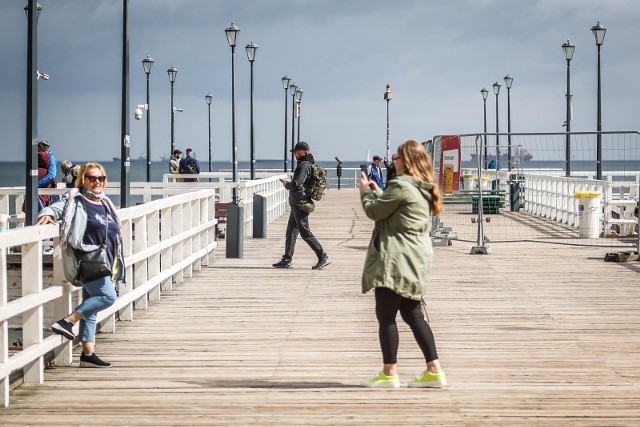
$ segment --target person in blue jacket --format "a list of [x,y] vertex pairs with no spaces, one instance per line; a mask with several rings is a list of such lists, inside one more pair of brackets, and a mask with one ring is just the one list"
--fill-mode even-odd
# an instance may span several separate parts
[[380,165],[382,158],[377,155],[373,157],[373,161],[369,167],[367,175],[369,179],[377,184],[380,189],[384,189],[385,186],[381,168]]

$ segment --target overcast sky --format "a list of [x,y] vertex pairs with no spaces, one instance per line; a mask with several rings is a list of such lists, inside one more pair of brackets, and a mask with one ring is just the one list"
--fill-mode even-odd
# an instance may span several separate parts
[[[482,87],[490,90],[487,108],[489,131],[495,131],[495,98],[491,86],[496,80],[503,85],[499,100],[501,132],[507,129],[507,95],[503,77],[509,73],[514,79],[511,94],[512,132],[561,132],[565,116],[566,63],[561,46],[568,38],[576,47],[571,67],[574,118],[571,131],[596,130],[597,49],[590,28],[598,22],[608,29],[602,50],[602,130],[637,130],[640,111],[640,2],[636,0],[135,0],[129,1],[131,136],[133,158],[146,152],[146,120],[132,120],[136,104],[146,102],[146,79],[140,60],[149,54],[155,61],[150,78],[152,161],[170,153],[170,85],[166,70],[173,65],[178,69],[173,102],[185,112],[175,114],[175,139],[177,148],[192,147],[203,161],[208,155],[207,91],[213,93],[212,118],[214,161],[231,159],[231,51],[223,30],[233,22],[241,29],[236,50],[236,123],[239,160],[249,160],[250,70],[244,47],[252,40],[259,45],[254,68],[254,114],[257,159],[280,159],[283,151],[285,94],[280,79],[287,73],[302,89],[301,139],[309,142],[317,159],[366,160],[367,153],[384,155],[386,144],[386,103],[383,99],[386,83],[391,84],[390,131],[392,150],[405,139],[427,140],[438,134],[474,133],[483,131]],[[38,0],[43,7],[38,26],[38,68],[51,76],[50,81],[39,80],[39,136],[49,139],[57,159],[106,160],[119,155],[120,123],[122,0]],[[0,140],[5,160],[24,160],[26,95],[26,21],[23,8],[27,0],[0,1],[0,48],[3,70],[0,80]],[[289,133],[291,124],[291,95],[287,95]]]

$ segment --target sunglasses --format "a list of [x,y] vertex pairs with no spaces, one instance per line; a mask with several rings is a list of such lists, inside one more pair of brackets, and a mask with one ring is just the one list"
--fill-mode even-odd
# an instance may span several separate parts
[[95,182],[104,183],[107,177],[105,176],[97,176],[85,175],[85,179],[87,179],[92,183],[97,183]]
[[395,161],[401,158],[400,157],[399,155],[393,155],[392,158],[393,161]]

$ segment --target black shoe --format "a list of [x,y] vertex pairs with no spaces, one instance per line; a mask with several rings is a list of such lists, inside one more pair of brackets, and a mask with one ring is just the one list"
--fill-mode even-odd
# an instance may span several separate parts
[[311,268],[314,270],[320,270],[324,268],[324,267],[328,265],[332,262],[327,255],[326,255],[319,259],[319,260],[316,265],[315,265]]
[[111,363],[106,362],[101,360],[95,353],[95,352],[88,356],[82,352],[80,358],[80,362],[79,366],[85,368],[108,368],[112,366]]
[[51,331],[57,334],[61,335],[70,340],[74,340],[75,336],[72,329],[73,327],[72,323],[64,319],[62,319],[51,325]]
[[278,262],[271,265],[275,268],[290,268],[292,267],[291,260],[287,260],[283,258]]

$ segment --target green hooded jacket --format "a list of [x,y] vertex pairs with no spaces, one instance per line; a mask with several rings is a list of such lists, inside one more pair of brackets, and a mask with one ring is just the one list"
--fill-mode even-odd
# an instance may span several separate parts
[[433,251],[430,235],[432,218],[430,205],[433,185],[411,176],[402,175],[390,181],[384,191],[365,190],[360,197],[366,216],[375,221],[375,225],[367,253],[362,278],[362,292],[365,293],[374,288],[379,287],[389,288],[403,297],[419,301],[424,296],[431,277],[431,266]]

